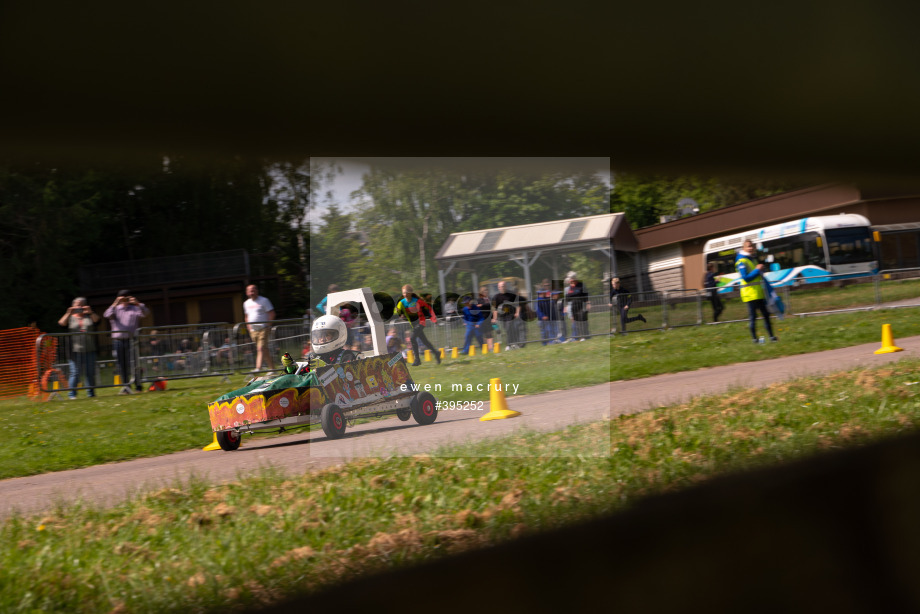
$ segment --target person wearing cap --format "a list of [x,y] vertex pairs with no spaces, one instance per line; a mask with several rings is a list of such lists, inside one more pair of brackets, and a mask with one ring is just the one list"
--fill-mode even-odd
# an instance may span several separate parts
[[[132,378],[131,373],[132,341],[140,325],[140,320],[149,315],[149,310],[131,294],[129,290],[120,290],[112,305],[102,315],[109,320],[112,333],[113,346],[118,372],[126,391],[131,391],[127,387]],[[135,388],[139,393],[142,389],[139,375],[135,370],[133,377],[135,384]]]

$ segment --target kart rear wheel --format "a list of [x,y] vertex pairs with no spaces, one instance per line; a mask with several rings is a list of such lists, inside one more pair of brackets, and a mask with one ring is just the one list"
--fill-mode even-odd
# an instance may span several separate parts
[[412,411],[411,407],[401,408],[397,409],[396,413],[398,418],[402,421],[408,421],[412,415]]
[[216,439],[222,450],[227,451],[233,451],[238,449],[241,444],[241,436],[239,432],[228,430],[226,431],[220,431],[216,432]]
[[342,410],[337,404],[326,404],[321,411],[321,422],[322,428],[327,437],[331,439],[337,439],[344,436],[346,427],[346,420]]
[[418,424],[427,425],[433,423],[437,418],[437,403],[435,397],[427,392],[419,392],[413,400],[412,407],[412,414]]

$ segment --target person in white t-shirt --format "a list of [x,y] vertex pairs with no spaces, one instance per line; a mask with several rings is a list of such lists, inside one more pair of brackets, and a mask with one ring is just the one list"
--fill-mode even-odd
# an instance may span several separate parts
[[256,349],[255,371],[260,371],[264,360],[266,361],[269,369],[274,369],[272,354],[268,350],[268,337],[270,329],[269,322],[275,319],[275,310],[270,300],[260,295],[257,286],[249,285],[246,289],[247,299],[243,304],[249,334],[255,345]]

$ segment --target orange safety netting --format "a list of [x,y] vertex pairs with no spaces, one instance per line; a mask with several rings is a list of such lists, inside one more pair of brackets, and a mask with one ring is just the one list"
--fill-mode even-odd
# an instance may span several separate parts
[[44,369],[39,370],[36,348],[36,340],[42,333],[37,328],[25,327],[14,329],[0,330],[0,398],[9,398],[27,395],[36,395],[40,394],[39,373],[48,369],[53,365],[57,342],[50,338],[41,351]]

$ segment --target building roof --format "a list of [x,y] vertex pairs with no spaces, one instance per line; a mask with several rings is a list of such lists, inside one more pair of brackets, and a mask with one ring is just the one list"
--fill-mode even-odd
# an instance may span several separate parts
[[615,213],[521,225],[452,233],[436,255],[434,260],[459,260],[482,259],[534,250],[549,251],[569,251],[573,248],[589,249],[595,247],[609,247],[612,241],[616,250],[635,252],[638,248],[638,243],[622,213]]
[[701,239],[727,234],[811,215],[844,212],[845,207],[861,201],[860,190],[854,186],[842,184],[825,184],[796,190],[746,202],[638,230],[636,232],[642,250],[697,239]]

